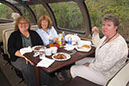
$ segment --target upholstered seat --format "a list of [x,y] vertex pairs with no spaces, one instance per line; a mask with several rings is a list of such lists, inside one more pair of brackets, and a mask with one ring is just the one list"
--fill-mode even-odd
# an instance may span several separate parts
[[[109,80],[105,86],[125,86],[129,86],[129,61],[128,61],[126,65],[119,71]],[[128,84],[128,85],[127,85],[127,84]]]
[[2,34],[4,30],[11,28],[14,28],[14,23],[3,23],[5,24],[0,24],[0,42],[4,41],[3,40]]
[[8,42],[8,39],[10,35],[14,30],[14,28],[9,28],[11,29],[5,29],[2,34],[3,40],[3,42],[4,54],[8,54],[9,56],[8,52],[8,48],[7,46]]
[[37,30],[38,29],[38,25],[31,25],[31,30]]

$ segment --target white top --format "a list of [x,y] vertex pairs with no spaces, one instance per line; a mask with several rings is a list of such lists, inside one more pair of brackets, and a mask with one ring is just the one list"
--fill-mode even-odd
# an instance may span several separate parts
[[58,35],[56,31],[52,25],[52,28],[50,29],[48,29],[48,33],[41,28],[40,30],[39,28],[35,31],[38,33],[42,40],[45,46],[49,44],[49,38],[51,35],[52,39],[54,38],[58,38]]
[[127,58],[128,52],[128,48],[126,43],[124,39],[121,35],[112,41],[108,43],[107,43],[103,46],[100,48],[99,48],[102,44],[106,38],[105,36],[101,39],[99,38],[99,34],[95,35],[93,33],[92,40],[92,41],[96,48],[95,55],[95,61],[88,66],[93,69],[94,69],[94,70],[102,73],[105,77],[109,78],[113,75],[124,65]]

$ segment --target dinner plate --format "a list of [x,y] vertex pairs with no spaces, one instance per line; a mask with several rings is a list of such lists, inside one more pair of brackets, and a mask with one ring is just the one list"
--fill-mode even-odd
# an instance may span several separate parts
[[[52,56],[52,60],[53,59],[57,61],[65,61],[71,58],[71,56],[69,54],[62,52],[58,53],[57,53]],[[53,57],[59,54],[63,54],[68,58],[64,59],[59,59]]]
[[91,47],[92,46],[88,45],[90,48],[87,48],[81,49],[80,46],[76,46],[77,51],[88,52],[91,50]]
[[[42,45],[38,45],[33,47],[32,48],[33,51],[38,51],[46,49],[47,48]],[[35,50],[36,47],[45,47],[43,48],[38,49],[40,50]]]

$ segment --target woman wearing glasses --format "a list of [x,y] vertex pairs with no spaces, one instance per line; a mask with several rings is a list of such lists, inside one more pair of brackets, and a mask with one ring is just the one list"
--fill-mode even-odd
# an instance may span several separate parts
[[[30,29],[31,25],[30,27],[30,23],[28,19],[24,17],[22,17],[22,16],[18,18],[15,24],[15,27],[14,31],[10,36],[8,42],[8,49],[11,59],[11,61],[12,65],[21,71],[23,75],[25,82],[26,80],[27,86],[36,86],[35,70],[35,69],[32,62],[25,57],[26,56],[21,55],[20,50],[22,48],[30,46],[43,45],[43,43],[40,37],[35,31],[31,30]],[[48,84],[49,79],[50,79],[49,75],[42,71],[41,70],[41,75],[44,77],[41,77],[41,80],[44,80],[40,82],[43,82],[44,84]]]

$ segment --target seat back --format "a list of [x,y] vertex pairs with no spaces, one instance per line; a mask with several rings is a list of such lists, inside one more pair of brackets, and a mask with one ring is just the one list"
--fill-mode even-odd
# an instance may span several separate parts
[[32,25],[31,28],[31,30],[37,30],[38,29],[38,25]]
[[126,65],[119,71],[110,79],[106,85],[107,86],[127,86],[127,85],[129,81],[129,60]]
[[14,28],[9,28],[11,29],[5,29],[2,34],[3,40],[3,42],[4,54],[8,54],[9,56],[8,51],[8,39],[10,35],[14,30]]
[[14,23],[7,23],[3,24],[0,24],[0,42],[4,41],[3,40],[2,34],[4,30],[11,28],[14,28]]

